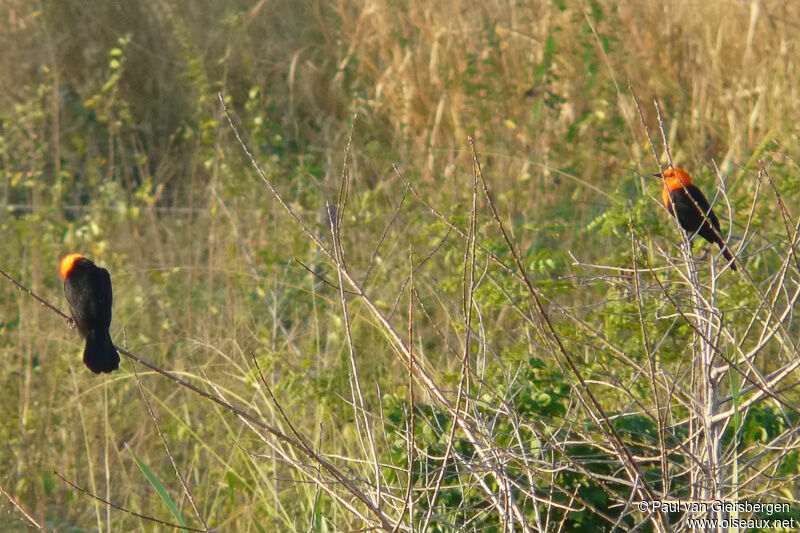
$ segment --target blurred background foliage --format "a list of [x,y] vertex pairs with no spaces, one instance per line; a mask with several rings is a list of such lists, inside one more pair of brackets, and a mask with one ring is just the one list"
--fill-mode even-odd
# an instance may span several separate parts
[[[396,0],[59,1],[4,0],[0,13],[0,215],[2,268],[39,294],[66,310],[56,265],[62,254],[80,250],[111,271],[115,293],[113,339],[163,368],[208,381],[267,418],[273,416],[252,367],[252,353],[305,433],[329,454],[359,456],[350,392],[350,368],[338,292],[325,286],[296,261],[335,281],[335,274],[255,176],[224,120],[216,93],[223,92],[267,176],[309,225],[328,239],[325,205],[337,202],[344,154],[352,132],[349,169],[352,182],[341,233],[349,264],[383,312],[404,324],[409,248],[419,261],[441,246],[414,276],[429,316],[417,316],[418,345],[446,383],[458,385],[463,244],[410,192],[376,255],[379,240],[406,189],[393,163],[426,201],[466,229],[472,197],[470,136],[527,268],[554,306],[580,317],[637,359],[643,357],[636,304],[625,293],[594,282],[596,272],[573,263],[631,265],[630,226],[646,241],[671,247],[678,235],[656,202],[660,184],[646,177],[656,171],[627,83],[636,89],[651,129],[658,125],[651,100],[661,101],[675,162],[688,168],[707,193],[719,187],[712,165],[721,168],[734,213],[749,213],[757,184],[752,171],[764,159],[791,212],[800,198],[797,174],[800,92],[800,4],[775,2],[458,1],[433,3]],[[86,488],[133,509],[164,517],[168,513],[124,447],[129,446],[178,492],[166,457],[142,403],[128,363],[106,380],[93,377],[81,366],[78,335],[36,303],[6,283],[0,285],[0,383],[6,399],[0,407],[0,484],[57,531],[92,529],[110,519],[116,530],[150,527],[78,495],[52,475],[54,469]],[[260,450],[259,441],[219,410],[156,376],[143,375],[167,437],[209,521],[224,530],[348,529],[351,518],[276,460],[254,460],[244,449]],[[536,352],[538,341],[508,304],[524,291],[505,271],[486,261],[487,282],[475,294],[491,349],[478,355],[487,380],[506,393],[520,412],[555,425],[570,409],[569,388],[556,365]],[[385,427],[404,430],[406,372],[356,301],[352,326],[369,406],[384,409]],[[774,201],[764,201],[751,214],[760,239],[740,257],[757,281],[778,269],[781,255],[768,249],[784,231]],[[631,370],[567,319],[558,327],[572,350],[585,354],[586,373],[625,383]],[[652,331],[672,333],[661,357],[681,359],[690,331],[660,317],[657,300],[645,310]],[[730,275],[718,302],[734,325],[757,301]],[[458,512],[481,505],[454,483],[440,501],[453,523],[473,524]],[[482,245],[512,263],[496,228],[483,212],[477,226]],[[439,452],[449,423],[433,404],[419,413],[441,432],[418,437]],[[753,439],[774,424],[777,416],[766,408],[746,424]],[[577,513],[567,522],[573,530],[595,531],[590,515]],[[14,510],[3,500],[0,522],[23,529]],[[387,441],[387,460],[403,465],[405,450]],[[611,411],[623,397],[605,388],[602,398]],[[649,429],[632,420],[630,431],[647,442]],[[731,226],[735,237],[748,221],[738,216]],[[490,518],[469,527],[492,530]],[[731,215],[720,206],[725,230]]]

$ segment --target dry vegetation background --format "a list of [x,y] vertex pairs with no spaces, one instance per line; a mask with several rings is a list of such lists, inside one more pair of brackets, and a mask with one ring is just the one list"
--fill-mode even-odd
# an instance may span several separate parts
[[[656,495],[689,498],[693,455],[684,446],[695,411],[689,378],[701,339],[689,295],[695,287],[677,272],[679,234],[657,202],[656,164],[631,94],[629,79],[651,131],[659,127],[652,99],[659,100],[674,161],[688,169],[715,204],[744,273],[709,277],[707,257],[699,273],[714,321],[713,339],[731,376],[721,385],[727,408],[742,403],[718,436],[724,458],[718,495],[799,506],[795,374],[799,327],[792,317],[799,279],[794,250],[799,209],[800,3],[749,1],[416,2],[391,0],[145,1],[136,2],[4,0],[0,5],[0,268],[65,311],[58,258],[79,250],[111,271],[115,294],[112,338],[139,357],[251,415],[249,420],[169,379],[124,357],[119,373],[96,378],[80,364],[81,342],[65,321],[5,280],[0,283],[0,522],[6,532],[39,526],[55,531],[162,531],[165,526],[100,503],[58,478],[136,513],[206,531],[352,531],[374,527],[404,531],[589,531],[682,529],[686,516],[643,514],[629,503],[646,497],[636,471]],[[218,91],[274,189],[323,246],[305,234],[253,169],[226,120]],[[326,205],[337,215],[333,235]],[[483,172],[475,170],[470,137]],[[779,384],[768,377],[786,368]]]

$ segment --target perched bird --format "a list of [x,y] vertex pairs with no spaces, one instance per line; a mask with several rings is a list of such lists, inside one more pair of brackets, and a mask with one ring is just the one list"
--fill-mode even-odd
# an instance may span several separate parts
[[119,355],[110,337],[109,329],[112,317],[112,306],[113,298],[110,274],[106,269],[99,267],[94,263],[76,252],[65,256],[60,262],[59,273],[64,282],[64,289],[74,323],[81,335],[86,341],[83,359],[84,364],[94,373],[108,373],[118,369],[120,360]]
[[718,245],[733,271],[737,270],[734,258],[721,236],[721,230],[719,221],[702,191],[693,184],[690,175],[683,168],[668,168],[663,174],[659,173],[654,175],[665,180],[661,195],[662,201],[668,210],[678,221],[681,227],[692,239],[694,235],[699,235],[709,242]]

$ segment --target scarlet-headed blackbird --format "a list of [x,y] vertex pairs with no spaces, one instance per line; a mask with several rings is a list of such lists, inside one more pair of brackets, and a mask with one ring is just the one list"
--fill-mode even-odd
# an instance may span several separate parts
[[60,263],[59,272],[64,282],[65,293],[75,325],[86,342],[83,358],[84,365],[95,373],[108,373],[118,369],[120,360],[118,353],[110,337],[109,329],[112,317],[112,306],[113,298],[110,274],[106,269],[98,267],[93,262],[79,254],[75,253],[64,256]]
[[691,238],[695,235],[699,235],[709,242],[718,245],[726,259],[730,262],[730,266],[733,271],[737,270],[733,256],[722,239],[719,221],[702,191],[693,184],[690,175],[683,168],[668,168],[663,174],[655,174],[665,180],[661,195],[662,201],[670,213],[677,218],[680,225]]

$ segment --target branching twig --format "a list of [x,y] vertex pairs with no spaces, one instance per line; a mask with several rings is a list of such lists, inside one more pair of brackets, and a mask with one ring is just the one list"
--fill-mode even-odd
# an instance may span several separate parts
[[131,515],[160,525],[182,530],[195,532],[210,533],[215,530],[202,529],[198,529],[169,522],[150,516],[135,512],[124,507],[109,501],[98,496],[77,485],[71,481],[67,479],[55,469],[53,473],[69,486],[75,490],[108,506],[124,512]]

